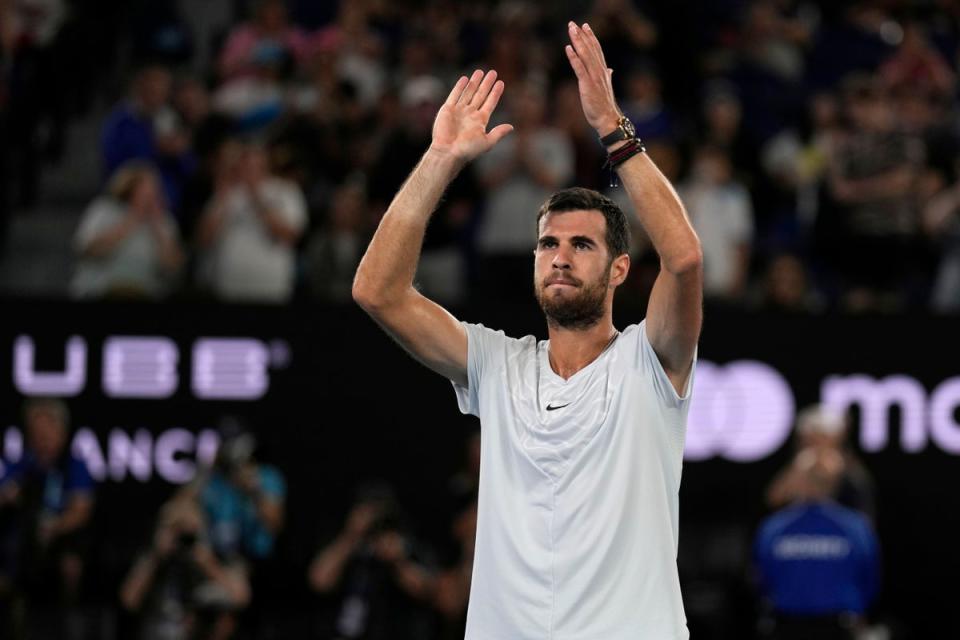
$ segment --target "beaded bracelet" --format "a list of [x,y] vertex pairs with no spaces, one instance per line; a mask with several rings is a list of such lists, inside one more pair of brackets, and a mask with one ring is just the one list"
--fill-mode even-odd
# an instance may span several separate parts
[[622,146],[612,152],[609,152],[604,167],[611,171],[611,187],[615,187],[619,186],[617,179],[616,169],[630,158],[640,153],[645,152],[645,146],[639,138],[631,138]]

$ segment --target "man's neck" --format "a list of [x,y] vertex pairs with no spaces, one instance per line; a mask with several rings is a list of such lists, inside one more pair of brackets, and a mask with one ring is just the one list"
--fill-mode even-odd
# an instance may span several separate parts
[[566,380],[595,360],[610,344],[617,333],[612,323],[612,315],[608,313],[595,324],[588,328],[572,330],[548,325],[549,345],[548,354],[550,365],[556,374]]

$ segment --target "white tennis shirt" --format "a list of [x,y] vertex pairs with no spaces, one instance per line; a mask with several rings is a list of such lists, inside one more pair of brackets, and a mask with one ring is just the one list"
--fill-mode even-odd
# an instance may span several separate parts
[[537,341],[532,335],[518,340],[479,325],[464,323],[468,336],[468,388],[454,384],[461,410],[481,418],[482,442],[477,537],[465,640],[678,640],[688,638],[676,564],[678,537],[678,499],[692,372],[683,397],[677,395],[646,336],[644,322],[626,328],[597,359],[565,381],[553,371],[548,360],[549,341]]

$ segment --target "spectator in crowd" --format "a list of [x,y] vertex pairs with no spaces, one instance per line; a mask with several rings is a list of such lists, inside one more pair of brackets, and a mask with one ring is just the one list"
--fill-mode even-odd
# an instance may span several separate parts
[[837,242],[835,259],[843,282],[845,307],[854,311],[881,308],[899,308],[904,305],[907,280],[916,270],[919,215],[916,209],[915,186],[924,154],[921,142],[896,130],[892,112],[882,87],[874,77],[858,76],[848,80],[845,87],[847,112],[851,126],[849,134],[840,141],[832,158],[829,180],[830,197],[836,203],[840,235]]
[[843,416],[821,405],[811,405],[798,415],[795,431],[797,454],[788,466],[778,473],[767,489],[767,505],[774,509],[780,508],[798,499],[804,489],[806,459],[800,457],[800,453],[806,451],[835,453],[841,457],[843,463],[837,484],[832,485],[835,492],[830,496],[840,504],[874,518],[876,505],[874,483],[868,471],[852,450],[848,443],[847,422]]
[[310,237],[305,252],[305,272],[308,289],[313,296],[332,301],[350,301],[353,278],[369,239],[369,231],[367,222],[367,198],[364,186],[358,181],[344,183],[334,191],[326,225]]
[[434,574],[428,561],[428,554],[412,536],[392,490],[387,485],[374,484],[360,489],[341,532],[318,551],[309,568],[308,579],[310,586],[319,594],[324,595],[333,606],[328,619],[321,621],[323,638],[376,640],[395,638],[418,640],[434,637],[435,629],[434,616],[425,603],[433,596]]
[[309,39],[303,31],[289,22],[287,6],[285,0],[256,0],[253,4],[253,19],[237,26],[229,33],[220,55],[219,66],[220,77],[225,80],[248,74],[253,73],[259,61],[264,59],[289,58],[300,63],[309,52]]
[[754,544],[754,556],[760,592],[772,609],[773,625],[766,637],[777,640],[838,639],[854,640],[857,629],[862,628],[865,615],[878,590],[879,578],[879,555],[877,538],[865,515],[831,501],[844,472],[844,459],[836,450],[807,448],[798,453],[797,490],[791,505],[773,514],[760,525]]
[[[514,125],[514,132],[477,160],[474,166],[479,182],[487,194],[479,230],[478,247],[482,255],[480,267],[481,289],[489,295],[502,299],[520,300],[528,297],[533,265],[529,253],[536,243],[536,225],[530,222],[530,211],[536,211],[552,192],[564,186],[573,177],[574,163],[572,145],[563,132],[549,127],[546,121],[546,96],[539,85],[529,83],[513,88],[507,99],[508,115],[504,118]],[[520,277],[524,273],[530,273],[530,278]]]
[[932,309],[942,313],[955,313],[960,311],[960,177],[931,197],[923,212],[923,226],[926,232],[939,246],[941,254],[931,301]]
[[172,83],[170,70],[158,65],[146,65],[137,71],[133,78],[129,97],[114,107],[104,123],[101,134],[101,147],[104,175],[111,176],[125,163],[134,159],[148,160],[156,165],[160,173],[167,202],[174,210],[179,204],[183,184],[195,169],[195,161],[191,151],[188,133],[180,126],[176,114],[169,105]]
[[85,564],[86,531],[93,511],[95,485],[86,464],[69,451],[69,412],[63,401],[50,398],[36,398],[25,402],[23,414],[26,431],[26,446],[19,460],[9,460],[0,474],[0,607],[8,610],[0,619],[10,619],[10,607],[19,612],[19,620],[15,620],[13,636],[42,640],[71,639],[75,637],[76,625],[71,623],[75,616]]
[[201,475],[184,490],[184,496],[193,498],[199,502],[208,528],[206,535],[211,547],[218,557],[230,561],[241,559],[253,563],[267,559],[273,554],[276,538],[284,526],[285,514],[286,482],[276,467],[258,462],[255,457],[256,438],[229,418],[223,428],[224,434],[213,467]]
[[218,170],[214,194],[197,226],[197,243],[202,253],[198,267],[200,281],[220,300],[270,303],[285,303],[292,297],[295,277],[295,247],[307,223],[306,204],[299,185],[272,175],[265,147],[249,143],[238,160],[226,155]]
[[745,188],[734,179],[729,157],[722,149],[712,145],[702,145],[695,154],[690,177],[678,187],[678,191],[701,242],[704,259],[704,292],[706,297],[728,302],[741,300],[744,295],[751,255],[751,242],[753,235],[753,213],[750,198]]
[[924,25],[917,21],[910,21],[904,27],[902,39],[895,53],[885,60],[878,70],[879,77],[889,90],[900,90],[924,96],[944,97],[953,96],[956,80],[956,75],[944,58],[929,42]]
[[211,547],[200,506],[190,498],[178,497],[168,502],[161,508],[151,543],[137,558],[121,584],[119,596],[122,606],[139,619],[137,637],[141,640],[225,640],[234,636],[237,626],[236,614],[249,604],[250,588],[244,564],[237,559],[225,561],[217,556]]
[[770,259],[765,272],[758,302],[760,307],[770,310],[798,313],[819,311],[823,305],[823,299],[813,287],[804,263],[797,255],[785,252],[776,254]]
[[86,210],[75,236],[74,245],[78,258],[71,290],[72,296],[80,298],[126,297],[158,299],[171,292],[184,258],[175,221],[167,209],[156,169],[144,161],[131,161],[120,167],[112,177],[105,194],[94,200]]
[[624,114],[628,116],[635,125],[638,136],[646,142],[665,138],[670,139],[677,135],[675,117],[662,99],[661,82],[657,70],[650,61],[634,63],[626,73],[626,78],[624,82],[625,96],[623,107]]

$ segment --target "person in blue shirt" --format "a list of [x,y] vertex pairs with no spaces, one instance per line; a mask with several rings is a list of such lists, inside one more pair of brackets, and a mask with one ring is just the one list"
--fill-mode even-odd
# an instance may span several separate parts
[[93,512],[94,481],[84,461],[69,452],[69,415],[65,403],[55,399],[39,398],[28,400],[23,411],[27,444],[18,460],[6,460],[0,475],[0,592],[5,586],[12,598],[0,598],[8,603],[21,598],[26,610],[26,625],[32,637],[63,637],[63,627],[68,611],[76,603],[83,569],[84,534]]
[[107,117],[102,129],[100,141],[104,175],[107,179],[120,167],[132,159],[147,160],[155,164],[161,176],[167,203],[172,211],[178,210],[184,184],[196,169],[197,161],[191,149],[189,137],[169,104],[172,82],[171,72],[161,65],[146,65],[138,71],[133,79],[130,96],[115,106]]
[[283,527],[286,486],[283,476],[279,470],[271,466],[258,463],[254,457],[256,442],[252,434],[243,430],[227,434],[220,446],[214,465],[208,473],[200,477],[193,487],[207,519],[211,546],[218,556],[224,559],[244,558],[255,563],[267,559],[272,555],[276,537]]
[[834,450],[807,448],[798,453],[796,467],[801,471],[796,502],[762,521],[754,542],[754,557],[761,594],[774,613],[775,623],[771,637],[780,640],[815,638],[825,640],[853,638],[854,630],[863,623],[864,616],[877,593],[879,584],[879,561],[878,540],[868,520],[863,514],[833,502],[831,498],[844,472],[844,458]]

